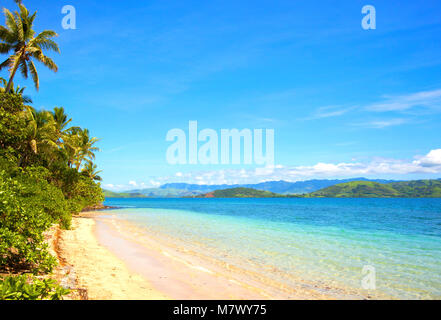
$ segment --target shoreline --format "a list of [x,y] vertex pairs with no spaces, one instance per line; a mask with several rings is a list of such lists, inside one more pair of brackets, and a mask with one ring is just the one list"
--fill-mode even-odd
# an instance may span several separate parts
[[56,231],[53,248],[59,261],[59,266],[55,272],[56,277],[61,280],[61,284],[68,287],[72,290],[71,299],[96,300],[162,300],[168,297],[154,289],[146,279],[128,269],[124,262],[117,258],[114,254],[99,243],[95,233],[95,224],[94,217],[102,213],[98,211],[84,212],[72,218],[72,228],[68,230],[62,230]]
[[325,286],[319,286],[297,279],[295,287],[276,281],[266,274],[250,272],[233,265],[214,260],[195,252],[188,248],[165,242],[135,225],[118,218],[109,211],[84,212],[79,216],[73,218],[72,230],[60,231],[57,254],[63,269],[72,269],[70,277],[76,278],[71,287],[80,288],[79,292],[86,290],[88,299],[139,299],[154,300],[158,299],[207,300],[220,299],[224,300],[313,299],[371,299],[370,295],[363,295],[358,292]]

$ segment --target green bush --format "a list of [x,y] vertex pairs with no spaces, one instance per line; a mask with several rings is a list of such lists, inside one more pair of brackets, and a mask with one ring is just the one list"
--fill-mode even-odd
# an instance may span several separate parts
[[26,143],[26,136],[27,134],[25,129],[26,125],[25,119],[22,113],[24,108],[19,97],[12,95],[0,94],[0,154],[3,158],[7,154],[12,154],[19,155]]
[[28,270],[35,273],[43,271],[47,272],[52,270],[56,260],[47,252],[47,246],[44,242],[43,232],[48,229],[53,222],[53,218],[46,213],[42,205],[35,204],[39,201],[30,195],[31,189],[38,189],[38,186],[30,184],[24,184],[20,179],[16,179],[9,177],[5,170],[0,170],[0,269],[11,269]]
[[56,280],[50,279],[45,279],[41,280],[35,277],[31,277],[27,275],[21,275],[19,276],[10,276],[0,279],[0,300],[62,300],[64,295],[68,294],[69,290],[65,289],[57,284]]
[[92,206],[101,203],[104,199],[100,186],[89,178],[78,173],[77,179],[73,181],[70,194],[71,198],[66,199],[61,189],[50,183],[51,174],[48,169],[41,167],[34,167],[20,168],[15,165],[13,160],[0,159],[0,268],[8,270],[25,270],[35,273],[51,271],[55,263],[55,259],[48,253],[43,234],[52,224],[58,223],[63,228],[69,228],[71,221],[71,213],[78,213],[88,206]]
[[62,228],[66,229],[70,229],[71,217],[68,202],[65,198],[61,190],[47,181],[51,173],[46,169],[42,167],[29,167],[22,170],[23,174],[18,177],[18,181],[22,182],[26,186],[19,196],[26,198],[29,205],[35,207],[40,206],[50,217],[51,223],[59,223]]
[[100,185],[88,177],[80,176],[79,180],[75,185],[72,191],[72,197],[70,200],[71,206],[76,210],[72,213],[77,213],[83,210],[84,208],[94,206],[103,202],[104,200],[104,194],[102,190]]

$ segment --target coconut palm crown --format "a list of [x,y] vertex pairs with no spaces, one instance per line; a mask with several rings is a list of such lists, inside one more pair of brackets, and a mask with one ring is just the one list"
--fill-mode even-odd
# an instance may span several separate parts
[[37,90],[39,89],[39,77],[33,60],[39,61],[51,70],[55,72],[59,69],[54,61],[43,53],[43,50],[50,50],[60,53],[58,45],[52,38],[58,36],[53,30],[45,30],[37,35],[33,29],[33,23],[36,16],[36,12],[31,14],[24,5],[19,4],[20,12],[16,11],[12,14],[6,7],[4,10],[6,26],[0,26],[0,53],[7,54],[12,53],[5,61],[0,64],[0,69],[9,68],[10,76],[5,92],[10,92],[15,74],[19,68],[23,78],[28,78],[28,74],[31,74],[34,84]]

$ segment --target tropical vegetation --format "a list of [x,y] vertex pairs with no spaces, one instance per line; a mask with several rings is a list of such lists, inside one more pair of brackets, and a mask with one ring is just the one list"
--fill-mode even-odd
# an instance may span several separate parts
[[14,86],[18,69],[25,80],[30,75],[36,88],[41,87],[34,60],[54,71],[58,69],[54,61],[44,54],[45,50],[60,52],[57,43],[53,40],[57,35],[54,31],[46,30],[37,34],[34,30],[35,13],[30,13],[24,5],[19,2],[18,9],[12,13],[4,8],[6,26],[0,26],[0,53],[8,55],[0,65],[0,70],[7,68],[9,79],[0,78],[0,126],[0,299],[59,299],[67,292],[46,276],[53,270],[57,260],[49,253],[44,233],[55,224],[66,229],[70,227],[72,213],[76,214],[86,208],[102,203],[104,197],[99,183],[101,179],[94,161],[98,139],[92,136],[88,130],[77,126],[71,126],[72,120],[66,113],[63,107],[56,107],[51,110],[38,110],[32,106],[32,99],[24,94],[25,87]]

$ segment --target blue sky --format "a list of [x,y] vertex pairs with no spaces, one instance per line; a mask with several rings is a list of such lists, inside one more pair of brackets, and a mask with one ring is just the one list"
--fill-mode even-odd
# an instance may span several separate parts
[[[94,136],[101,138],[96,162],[102,171],[104,187],[116,190],[155,186],[167,182],[223,183],[258,182],[266,180],[303,180],[313,178],[374,177],[404,179],[441,178],[441,2],[436,1],[173,1],[73,1],[47,0],[24,2],[32,10],[39,10],[35,28],[57,30],[62,54],[54,56],[60,71],[55,74],[40,67],[40,91],[36,94],[31,82],[18,78],[16,82],[26,85],[36,107],[49,109],[63,105],[76,124],[89,128]],[[164,140],[168,130],[175,128],[187,129],[189,120],[197,120],[200,129],[265,128],[275,129],[275,167],[264,168],[253,165],[169,165],[165,156],[170,143]],[[63,30],[61,8],[68,3],[76,8],[77,30]],[[376,30],[363,30],[361,9],[366,3],[376,7]],[[9,9],[14,7],[13,1],[2,1]]]

